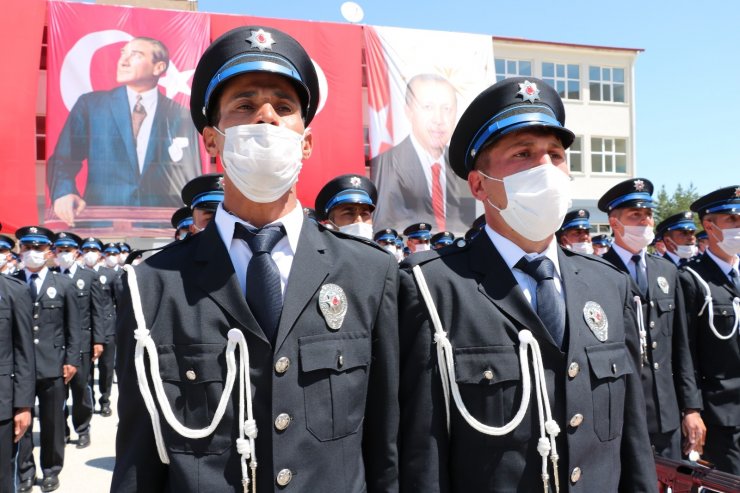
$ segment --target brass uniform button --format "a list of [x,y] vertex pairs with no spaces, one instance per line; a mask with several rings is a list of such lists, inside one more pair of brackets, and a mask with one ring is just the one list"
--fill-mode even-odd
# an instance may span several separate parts
[[483,372],[483,376],[486,380],[490,381],[493,380],[494,376],[492,370],[488,369]]
[[653,366],[655,370],[659,370],[660,365],[659,364],[658,362],[655,362]]
[[657,348],[658,344],[658,342],[657,341],[653,341],[652,344],[652,348],[655,349]]
[[574,484],[578,482],[581,477],[582,473],[581,469],[579,467],[575,467],[571,472],[570,477],[570,482]]
[[292,479],[292,471],[286,468],[279,471],[276,478],[276,481],[279,486],[285,486],[289,484]]
[[573,362],[569,365],[568,370],[568,375],[571,379],[576,377],[580,371],[580,367],[578,363],[577,362]]
[[185,375],[188,380],[193,381],[195,380],[197,376],[194,370],[191,369],[186,371]]
[[583,419],[583,415],[579,413],[573,415],[569,422],[569,425],[574,428],[577,428],[582,423]]
[[286,429],[290,424],[292,419],[289,414],[285,413],[280,413],[276,418],[274,423],[275,427],[278,431],[282,431]]
[[282,374],[286,372],[290,365],[290,361],[289,358],[285,357],[281,357],[276,361],[275,366],[275,370],[278,374]]

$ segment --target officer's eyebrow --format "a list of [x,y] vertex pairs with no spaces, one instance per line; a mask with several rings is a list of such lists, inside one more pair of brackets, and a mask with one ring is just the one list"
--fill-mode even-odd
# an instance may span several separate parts
[[[273,89],[272,92],[273,95],[280,99],[284,99],[293,101],[297,102],[298,100],[297,96],[290,93],[286,91],[279,89]],[[232,96],[232,99],[249,98],[257,96],[258,92],[257,90],[246,90],[238,93]]]

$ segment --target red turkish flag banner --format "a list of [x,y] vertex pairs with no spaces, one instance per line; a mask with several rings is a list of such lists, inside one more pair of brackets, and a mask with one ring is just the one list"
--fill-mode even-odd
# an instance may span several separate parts
[[[75,224],[77,229],[91,228],[101,235],[169,236],[169,221],[172,212],[181,205],[180,190],[185,183],[203,172],[205,159],[199,137],[189,116],[189,100],[193,72],[201,55],[210,42],[208,14],[51,1],[48,5],[49,56],[47,94],[47,171],[46,175],[47,197],[46,223],[53,229]],[[140,121],[132,125],[132,116],[138,100],[143,108]],[[81,197],[86,203],[85,211],[71,213],[80,204],[74,197]],[[73,204],[65,212],[64,202]]]
[[348,173],[365,174],[362,110],[362,27],[355,25],[211,14],[211,34],[213,40],[232,28],[248,25],[262,25],[267,32],[271,26],[289,34],[301,43],[311,57],[317,69],[321,95],[317,114],[310,125],[314,143],[312,156],[304,162],[297,185],[298,197],[304,207],[314,207],[316,196],[323,185],[336,176]]

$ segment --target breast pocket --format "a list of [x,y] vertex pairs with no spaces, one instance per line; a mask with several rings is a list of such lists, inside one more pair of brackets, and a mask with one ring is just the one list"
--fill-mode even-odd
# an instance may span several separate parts
[[[191,345],[172,345],[158,346],[160,373],[169,405],[178,421],[188,428],[199,429],[210,425],[224,389],[224,379],[221,369],[226,368],[223,344],[195,344]],[[170,449],[176,452],[203,454],[221,454],[232,444],[230,438],[231,406],[227,406],[223,420],[211,436],[195,440],[187,439],[172,431],[168,426],[164,426],[166,443]],[[233,392],[237,392],[236,385]]]
[[371,355],[371,343],[367,333],[344,333],[303,337],[299,339],[301,373],[299,377],[299,383],[303,388],[307,428],[318,440],[325,441],[343,437],[357,432],[363,421],[366,401],[368,372]]
[[466,407],[476,419],[490,426],[501,426],[510,420],[518,409],[521,395],[520,381],[521,375],[518,354],[514,345],[501,346],[476,347],[468,348],[455,348],[454,353],[456,380],[459,387],[461,396]]
[[713,305],[713,322],[715,327],[720,335],[725,336],[729,335],[731,333],[735,323],[735,316],[733,306],[729,304],[719,304],[715,302]]
[[675,309],[675,301],[672,299],[660,299],[655,301],[657,306],[659,316],[666,319],[666,322],[661,324],[662,326],[661,331],[667,336],[671,336],[673,331],[673,316],[675,316],[673,313]]
[[601,441],[613,440],[621,435],[623,423],[626,379],[626,375],[632,373],[624,343],[614,342],[585,348],[591,370],[591,383],[595,432]]

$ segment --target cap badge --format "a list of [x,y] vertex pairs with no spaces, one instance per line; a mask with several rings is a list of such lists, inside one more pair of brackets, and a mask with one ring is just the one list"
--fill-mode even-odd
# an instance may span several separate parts
[[324,317],[329,328],[336,331],[340,329],[347,311],[347,299],[345,293],[341,287],[335,284],[326,284],[321,287],[318,299],[319,307]]
[[358,188],[359,188],[361,184],[361,180],[358,176],[354,176],[350,178],[350,183],[353,187]]
[[425,230],[426,228],[426,224],[424,223],[420,223],[419,228],[419,230]]
[[272,50],[271,46],[275,43],[271,33],[267,32],[262,29],[255,31],[251,31],[251,36],[245,40],[250,42],[253,48],[257,48],[261,51]]
[[223,177],[219,177],[217,181],[217,185],[218,189],[223,190],[224,186],[224,177],[222,176]]
[[583,312],[584,318],[591,331],[599,341],[603,342],[607,340],[608,336],[608,322],[607,317],[602,307],[597,303],[593,301],[589,301],[584,305]]
[[635,190],[640,191],[646,190],[645,189],[645,182],[642,180],[639,179],[634,181],[634,186]]
[[657,278],[657,283],[660,288],[664,294],[668,294],[669,292],[669,285],[665,277],[661,276]]
[[692,213],[690,212],[686,212],[685,211],[684,216],[687,219],[691,219],[692,217]]
[[585,211],[583,210],[579,210],[578,212],[578,216],[581,217],[585,217]]
[[65,238],[67,237],[66,233],[63,232],[59,234],[60,239],[61,238]]
[[91,242],[95,242],[95,239],[93,237],[89,237],[86,241]]
[[35,234],[39,231],[38,230],[36,227],[31,227],[30,229],[29,227],[29,232]]
[[77,288],[81,290],[82,289],[83,289],[85,285],[85,281],[82,279],[78,279],[76,283]]
[[540,91],[535,83],[534,84],[527,80],[523,83],[518,83],[520,91],[516,94],[522,96],[523,101],[528,101],[532,103],[540,99],[539,95]]
[[54,299],[57,294],[57,290],[52,286],[47,289],[46,293],[48,297]]
[[734,194],[735,198],[740,198],[740,187],[736,187]]

